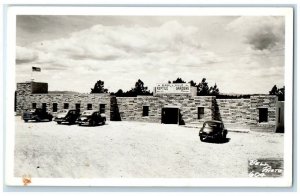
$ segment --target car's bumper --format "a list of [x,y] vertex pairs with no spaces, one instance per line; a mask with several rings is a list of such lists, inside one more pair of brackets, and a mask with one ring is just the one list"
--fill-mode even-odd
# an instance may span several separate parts
[[83,121],[79,120],[78,122],[78,120],[74,122],[77,124],[82,125],[89,125],[91,123],[88,121]]
[[63,118],[55,118],[54,121],[57,122],[68,122]]
[[205,139],[213,139],[211,140],[216,139],[218,139],[222,137],[223,136],[219,133],[213,134],[209,134],[204,132],[200,132],[199,135],[201,137]]
[[36,116],[32,115],[24,115],[23,114],[22,119],[26,121],[32,120],[35,120],[36,118]]
[[35,120],[35,118],[23,118],[25,117],[21,118],[26,121],[33,120]]

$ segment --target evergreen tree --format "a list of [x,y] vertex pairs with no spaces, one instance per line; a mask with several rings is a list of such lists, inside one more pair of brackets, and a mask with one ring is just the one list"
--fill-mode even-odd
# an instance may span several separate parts
[[182,80],[182,79],[178,77],[175,81],[172,82],[175,83],[186,83],[186,82]]
[[272,95],[278,95],[278,89],[276,85],[274,85],[271,90],[270,92],[269,90],[269,94]]
[[133,93],[137,95],[146,95],[151,93],[147,90],[149,88],[144,86],[144,82],[139,79],[135,84],[135,88],[132,89]]
[[206,83],[206,78],[203,78],[201,82],[201,83],[198,84],[197,95],[202,96],[206,96],[210,95],[210,89],[207,82]]
[[278,100],[280,101],[284,101],[285,99],[285,87],[284,85],[282,89],[281,87],[278,91]]
[[285,99],[285,86],[282,86],[284,87],[278,89],[276,85],[274,85],[271,90],[270,92],[269,90],[269,95],[276,95],[278,96],[278,100],[280,101],[284,101]]
[[195,87],[197,84],[192,80],[189,82],[191,86]]
[[104,86],[104,81],[100,80],[99,80],[95,83],[94,88],[91,88],[91,93],[107,93],[108,91],[108,89],[105,89]]
[[210,95],[215,96],[219,95],[219,90],[215,82],[215,85],[212,87],[210,87]]

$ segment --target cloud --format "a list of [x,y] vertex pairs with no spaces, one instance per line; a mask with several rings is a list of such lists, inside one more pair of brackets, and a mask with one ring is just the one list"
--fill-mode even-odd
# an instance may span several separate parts
[[276,47],[282,47],[284,43],[284,17],[271,16],[267,17],[258,17],[252,16],[250,17],[240,17],[235,20],[228,25],[228,29],[239,33],[243,36],[244,42],[248,44],[255,50],[268,50],[272,49]]
[[[151,90],[157,83],[166,82],[180,77],[187,81],[193,80],[199,83],[205,76],[211,85],[216,82],[222,92],[250,92],[249,85],[245,80],[263,82],[267,80],[269,86],[273,81],[272,75],[279,79],[278,73],[281,69],[272,70],[269,78],[264,77],[262,73],[267,72],[269,67],[283,67],[283,57],[271,51],[283,42],[280,29],[280,20],[274,19],[274,28],[271,23],[273,19],[265,18],[261,20],[263,24],[256,24],[258,19],[250,19],[242,17],[232,21],[225,30],[226,25],[221,22],[211,30],[203,31],[203,25],[188,25],[174,21],[168,21],[161,24],[152,26],[139,24],[123,25],[109,25],[97,24],[82,30],[75,31],[59,38],[40,41],[29,44],[23,47],[17,47],[17,82],[24,82],[25,78],[29,78],[33,64],[42,68],[41,72],[35,75],[37,81],[49,82],[49,90],[66,90],[88,92],[95,82],[100,79],[105,81],[105,87],[112,91],[120,89],[129,90],[139,78],[147,85]],[[251,91],[255,93],[264,92],[265,85],[261,85]],[[216,34],[210,32],[215,30],[218,34],[217,42],[215,40]],[[239,54],[232,53],[231,49],[237,50]],[[245,57],[239,53],[246,53]]]
[[34,50],[23,47],[17,46],[16,49],[16,63],[19,64],[29,63],[34,61],[38,59],[38,53],[35,51]]
[[19,47],[23,50],[16,50],[19,56],[27,52],[36,54],[26,63],[34,63],[41,66],[44,70],[69,70],[76,71],[78,67],[85,67],[88,72],[103,72],[103,69],[119,74],[129,73],[136,75],[143,73],[143,70],[153,71],[153,67],[157,68],[157,66],[178,68],[190,66],[194,66],[206,61],[211,61],[211,58],[207,58],[208,53],[202,45],[198,38],[200,37],[197,27],[183,25],[175,21],[170,21],[158,26],[148,27],[138,25],[132,26],[125,26],[121,25],[113,26],[95,25],[90,28],[72,33],[69,38],[63,38],[52,40],[47,40],[33,43],[25,47]]

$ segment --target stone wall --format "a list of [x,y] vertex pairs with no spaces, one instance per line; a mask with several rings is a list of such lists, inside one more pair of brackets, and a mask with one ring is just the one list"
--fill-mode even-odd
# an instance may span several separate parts
[[[182,119],[184,123],[198,122],[202,122],[206,120],[210,120],[214,118],[212,113],[213,107],[212,100],[215,98],[211,96],[197,96],[193,97],[189,95],[179,94],[173,94],[169,95],[165,94],[159,94],[161,95],[151,96],[125,97],[117,97],[118,110],[120,114],[121,120],[128,120],[150,122],[161,122],[161,113],[163,107],[178,107],[180,110],[180,114]],[[204,117],[201,119],[197,119],[198,115],[198,111],[197,107],[204,107]],[[149,116],[143,116],[143,106],[149,106]]]
[[237,127],[248,127],[250,124],[251,117],[250,108],[250,99],[216,99],[216,112],[219,112],[219,120],[223,121],[225,125],[225,127],[229,127],[233,126]]
[[[251,100],[250,112],[251,114],[250,129],[254,131],[266,131],[275,132],[276,128],[277,107],[277,105],[278,100],[277,96],[263,95],[259,96],[251,96],[250,100]],[[266,108],[268,109],[267,118],[267,122],[259,122],[259,109],[262,108]]]
[[21,114],[25,109],[28,109],[26,105],[27,105],[26,101],[25,100],[30,94],[31,96],[31,83],[27,82],[29,83],[17,83],[16,98],[16,112],[17,114]]
[[32,103],[36,103],[36,108],[42,108],[42,104],[46,102],[47,110],[48,112],[53,113],[53,103],[58,103],[57,107],[58,111],[62,110],[64,107],[64,103],[69,103],[69,109],[75,109],[75,104],[80,104],[80,110],[82,111],[87,110],[87,104],[92,104],[92,109],[99,110],[100,104],[105,104],[105,113],[109,121],[110,115],[110,95],[105,93],[97,94],[84,94],[80,93],[68,94],[31,94],[31,83],[21,83],[17,85],[16,113],[21,114],[24,110],[28,110],[32,108]]
[[[275,131],[276,125],[276,112],[277,97],[265,95],[263,96],[252,96],[251,99],[216,99],[212,96],[197,96],[193,97],[188,95],[163,95],[149,96],[127,97],[118,97],[116,98],[121,120],[125,120],[149,122],[161,122],[161,113],[163,107],[177,107],[180,109],[180,113],[185,124],[197,124],[200,126],[205,121],[214,119],[223,121],[226,128],[245,128],[257,131]],[[259,108],[268,108],[268,122],[259,122]],[[198,107],[204,107],[204,115],[202,119],[198,119]],[[143,106],[149,106],[149,116],[143,117]]]
[[[53,113],[53,103],[57,103],[57,107],[58,111],[64,108],[64,103],[69,103],[69,109],[75,109],[75,104],[80,104],[80,111],[86,110],[88,104],[92,104],[92,109],[99,110],[100,104],[105,104],[105,112],[108,119],[115,120],[121,120],[151,122],[161,123],[162,117],[162,108],[174,107],[179,109],[179,118],[180,124],[194,124],[200,126],[205,120],[222,120],[227,128],[231,126],[236,128],[245,127],[255,131],[270,131],[275,132],[277,127],[278,111],[278,101],[276,96],[263,95],[257,96],[251,96],[250,99],[217,99],[213,96],[192,96],[189,94],[158,94],[154,96],[122,97],[111,96],[105,93],[99,94],[89,94],[75,93],[71,94],[33,93],[33,89],[41,88],[43,93],[47,87],[46,83],[37,83],[27,82],[27,83],[17,83],[16,100],[16,113],[20,114],[25,110],[32,109],[32,103],[36,103],[36,107],[41,108],[43,103],[46,104],[48,112]],[[149,116],[143,116],[143,106],[149,106]],[[204,114],[198,120],[198,107],[204,108]],[[266,111],[265,120],[261,122],[259,111]]]

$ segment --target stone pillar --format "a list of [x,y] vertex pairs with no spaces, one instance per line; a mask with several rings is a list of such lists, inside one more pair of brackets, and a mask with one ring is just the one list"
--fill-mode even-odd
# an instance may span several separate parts
[[[251,96],[250,101],[251,99],[251,104],[250,111],[251,115],[250,126],[250,130],[255,131],[271,132],[275,132],[276,130],[276,122],[277,104],[278,100],[277,96],[269,95],[261,95],[257,96]],[[260,117],[260,110],[265,110],[267,113],[267,120],[262,121],[262,117]]]
[[17,83],[16,96],[16,114],[19,115],[25,110],[27,109],[31,109],[28,107],[28,103],[26,101],[26,97],[28,97],[31,93],[31,82],[26,82],[24,83]]

